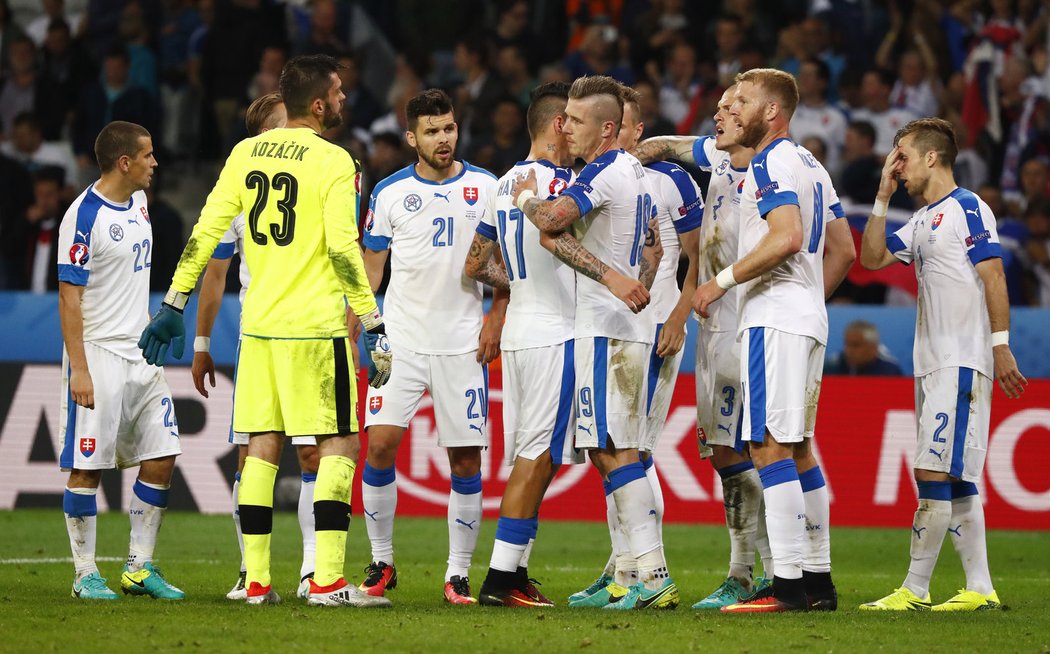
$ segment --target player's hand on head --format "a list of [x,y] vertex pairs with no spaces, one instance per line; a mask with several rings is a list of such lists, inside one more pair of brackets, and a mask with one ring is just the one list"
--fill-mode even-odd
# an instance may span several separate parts
[[1024,393],[1028,380],[1020,373],[1015,359],[1008,345],[993,346],[994,374],[999,385],[1008,398],[1013,399],[1018,398]]
[[191,373],[196,390],[205,398],[209,398],[210,396],[205,384],[205,377],[209,377],[210,387],[215,388],[215,368],[213,359],[209,352],[202,352],[195,352],[191,366]]
[[83,370],[80,371],[73,369],[70,371],[69,384],[70,395],[75,404],[90,409],[94,409],[94,402],[93,383],[89,370]]
[[894,147],[885,159],[881,175],[877,196],[886,198],[887,199],[896,192],[898,185],[898,181],[897,177],[900,172],[902,166],[901,153],[899,147]]

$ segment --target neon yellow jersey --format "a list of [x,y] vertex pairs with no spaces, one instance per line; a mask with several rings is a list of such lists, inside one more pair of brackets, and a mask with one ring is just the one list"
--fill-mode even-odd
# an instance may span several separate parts
[[252,277],[243,305],[242,322],[244,335],[275,338],[329,338],[346,335],[344,299],[358,316],[376,310],[376,302],[369,286],[358,242],[358,169],[352,157],[344,149],[329,142],[308,128],[285,128],[272,130],[237,143],[230,155],[192,233],[173,277],[172,288],[189,293],[233,218],[243,211],[247,221],[243,253]]

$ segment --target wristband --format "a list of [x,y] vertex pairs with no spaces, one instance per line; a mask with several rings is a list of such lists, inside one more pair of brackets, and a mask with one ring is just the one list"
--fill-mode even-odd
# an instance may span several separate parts
[[181,313],[184,309],[190,297],[189,293],[180,292],[170,287],[164,298],[163,303],[168,305]]
[[365,330],[369,332],[373,332],[377,329],[383,326],[383,319],[381,314],[377,308],[374,311],[358,316]]
[[524,213],[524,206],[526,202],[536,197],[536,193],[531,190],[527,189],[521,192],[518,197],[516,201],[515,206]]
[[210,337],[204,336],[197,336],[194,341],[193,348],[194,346],[194,352],[201,352],[208,353],[210,350]]
[[1002,345],[1009,345],[1009,330],[1000,330],[1002,331],[992,332],[991,337],[992,346],[994,347]]
[[885,218],[887,214],[888,210],[888,205],[887,201],[881,200],[876,199],[873,206],[872,211],[872,216],[879,218]]
[[718,286],[724,290],[729,290],[738,284],[733,273],[733,267],[731,264],[717,274],[715,280]]

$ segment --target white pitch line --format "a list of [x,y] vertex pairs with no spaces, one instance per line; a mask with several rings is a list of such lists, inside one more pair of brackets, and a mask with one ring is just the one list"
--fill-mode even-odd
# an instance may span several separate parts
[[[72,557],[43,557],[39,558],[22,558],[0,559],[0,565],[50,564],[69,564],[73,563]],[[222,563],[222,561],[205,559],[195,559],[184,563],[211,565],[217,565]],[[113,557],[101,556],[96,558],[96,562],[125,562],[127,557]]]

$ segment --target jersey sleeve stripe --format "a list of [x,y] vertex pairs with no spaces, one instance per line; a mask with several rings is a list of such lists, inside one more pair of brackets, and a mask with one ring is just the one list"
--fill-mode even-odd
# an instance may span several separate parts
[[650,165],[652,169],[664,174],[673,182],[681,199],[681,203],[679,207],[668,208],[672,217],[672,222],[676,232],[680,234],[688,232],[700,226],[703,213],[703,202],[689,174],[680,166],[667,162],[657,162]]
[[214,259],[226,260],[232,258],[236,250],[236,244],[233,242],[220,242],[216,247],[212,255],[213,260]]
[[992,240],[994,234],[984,223],[979,202],[972,193],[965,191],[957,195],[956,199],[963,211],[966,219],[968,236],[964,240],[969,259],[974,265],[986,259],[1001,257],[1001,247],[999,243]]
[[765,196],[759,199],[757,203],[760,215],[764,219],[774,209],[780,206],[789,205],[799,206],[799,201],[796,193],[792,191],[785,191],[769,196]]
[[902,239],[896,234],[887,235],[887,247],[890,253],[895,255],[899,252],[906,249],[906,246]]
[[363,244],[368,249],[376,252],[388,250],[391,242],[391,238],[383,236],[378,236],[365,232],[362,239]]
[[86,286],[89,276],[89,271],[78,265],[72,264],[58,264],[58,281],[66,282],[78,286]]
[[593,205],[583,189],[577,186],[580,183],[578,179],[575,184],[562,192],[562,197],[568,197],[575,201],[579,209],[581,216],[585,215],[593,209]]
[[88,246],[90,252],[91,235],[97,216],[99,210],[104,204],[102,200],[91,191],[85,194],[81,203],[77,210],[76,228],[76,232],[74,236],[73,243],[82,243]]
[[713,137],[705,136],[695,140],[693,144],[693,156],[697,166],[706,171],[708,171],[713,167],[707,155],[705,148],[705,143]]
[[492,241],[496,241],[498,237],[497,229],[493,226],[483,222],[479,222],[475,232]]
[[612,150],[600,156],[583,168],[576,180],[576,184],[581,184],[590,185],[594,178],[603,170],[616,159],[620,151],[616,150]]
[[842,207],[841,203],[834,203],[829,207],[833,214],[837,218],[842,218],[846,217],[846,213]]

